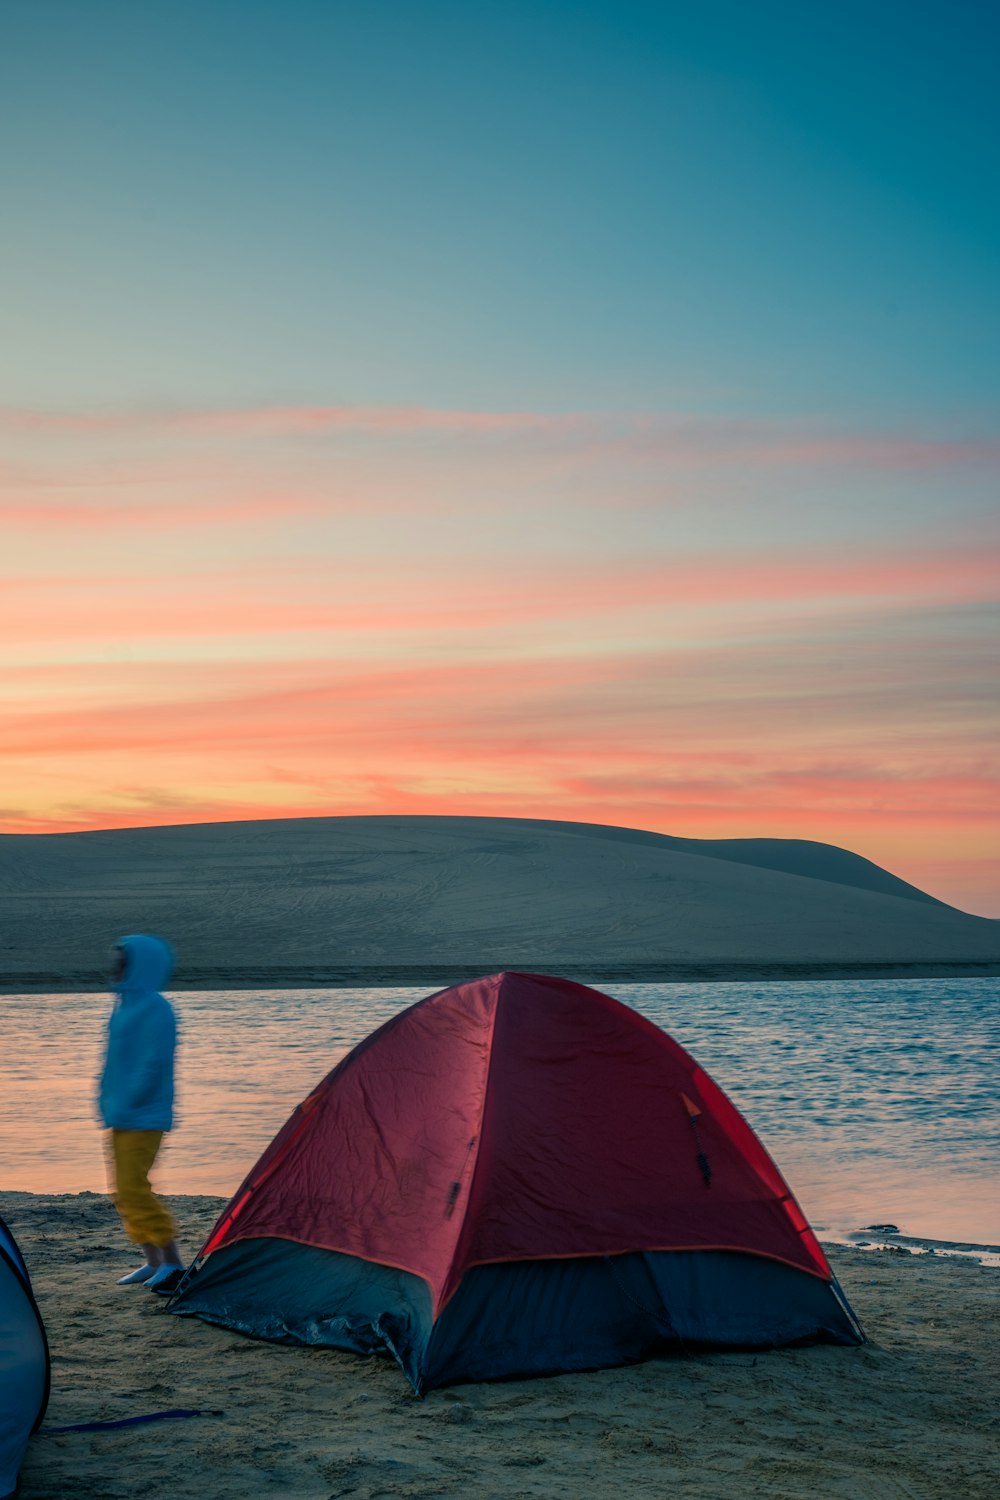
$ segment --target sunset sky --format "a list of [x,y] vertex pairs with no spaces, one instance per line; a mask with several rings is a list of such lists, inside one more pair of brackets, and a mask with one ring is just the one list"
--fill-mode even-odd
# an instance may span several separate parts
[[575,4],[202,0],[7,0],[0,57],[4,269],[0,311],[0,832],[34,832],[238,818],[351,813],[473,813],[607,821],[683,835],[809,837],[848,846],[964,909],[1000,917],[998,258],[1000,138],[996,15],[980,4]]

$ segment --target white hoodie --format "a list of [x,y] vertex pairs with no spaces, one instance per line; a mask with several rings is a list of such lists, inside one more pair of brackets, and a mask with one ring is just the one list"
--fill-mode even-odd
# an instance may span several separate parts
[[99,1086],[99,1111],[105,1127],[123,1130],[170,1130],[172,1123],[174,1089],[173,1074],[177,1024],[171,1005],[159,991],[167,979],[172,965],[172,952],[164,941],[149,935],[132,935],[121,939],[118,945],[125,953],[124,974],[115,986],[119,997],[109,1019],[105,1060]]

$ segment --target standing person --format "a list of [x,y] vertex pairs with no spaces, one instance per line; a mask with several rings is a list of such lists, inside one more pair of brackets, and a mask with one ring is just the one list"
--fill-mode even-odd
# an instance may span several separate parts
[[129,1238],[144,1250],[145,1263],[118,1281],[119,1286],[145,1283],[151,1291],[173,1291],[184,1269],[175,1239],[176,1228],[169,1210],[153,1193],[148,1177],[164,1135],[173,1124],[174,1068],[176,1021],[172,1006],[160,992],[172,969],[172,951],[161,939],[148,935],[130,935],[116,943],[113,987],[119,996],[109,1019],[106,1054],[99,1089],[99,1113],[109,1133],[108,1158],[112,1197]]

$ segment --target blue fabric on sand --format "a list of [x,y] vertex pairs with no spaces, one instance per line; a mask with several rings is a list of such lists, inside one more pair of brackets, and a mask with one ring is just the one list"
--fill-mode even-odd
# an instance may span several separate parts
[[177,1028],[173,1009],[160,991],[172,968],[172,951],[161,939],[148,935],[132,935],[119,940],[126,956],[125,973],[115,986],[118,998],[108,1024],[106,1056],[99,1087],[99,1112],[105,1127],[119,1130],[170,1130],[173,1122],[173,1069]]
[[264,1340],[393,1355],[418,1393],[448,1384],[610,1367],[689,1347],[764,1348],[803,1341],[861,1344],[865,1339],[836,1284],[768,1258],[728,1251],[639,1252],[616,1256],[509,1262],[472,1267],[435,1321],[428,1284],[416,1275],[341,1253],[275,1238],[239,1240],[214,1252],[188,1274],[170,1308],[175,1314],[200,1318]]

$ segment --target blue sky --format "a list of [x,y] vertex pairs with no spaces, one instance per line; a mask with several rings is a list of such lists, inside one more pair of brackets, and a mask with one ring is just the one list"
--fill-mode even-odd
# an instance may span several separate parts
[[715,6],[240,3],[14,3],[6,5],[2,89],[6,239],[5,344],[17,348],[0,393],[10,403],[377,401],[494,408],[694,410],[979,431],[997,415],[998,104],[993,70],[999,22],[986,6],[725,4]]

